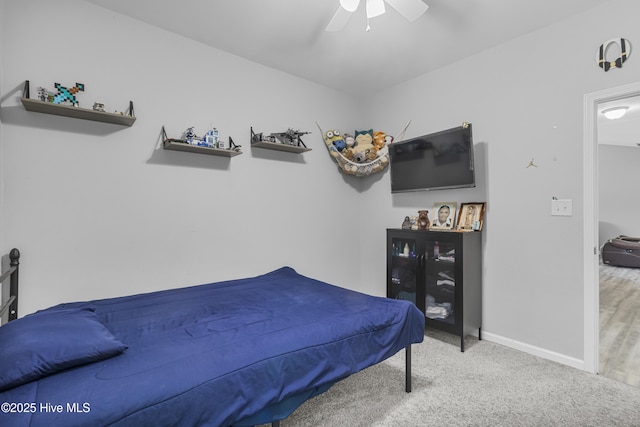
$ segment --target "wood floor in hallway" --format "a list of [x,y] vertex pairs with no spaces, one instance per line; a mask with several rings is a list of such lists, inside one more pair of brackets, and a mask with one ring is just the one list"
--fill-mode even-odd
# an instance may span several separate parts
[[616,267],[600,263],[600,375],[635,386],[640,388],[640,269]]

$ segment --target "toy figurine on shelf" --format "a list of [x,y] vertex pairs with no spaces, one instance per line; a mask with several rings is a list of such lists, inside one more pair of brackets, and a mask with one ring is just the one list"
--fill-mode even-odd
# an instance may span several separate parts
[[66,88],[59,83],[54,83],[55,87],[58,91],[58,93],[54,95],[53,102],[55,104],[60,104],[66,101],[71,102],[74,107],[78,107],[79,103],[74,95],[80,91],[85,91],[85,85],[81,83],[77,83],[74,87],[70,88]]
[[302,146],[306,148],[306,146],[300,137],[303,135],[311,133],[312,132],[302,132],[298,130],[294,130],[293,128],[289,128],[284,132],[273,133],[270,135],[273,139],[273,142],[278,142],[286,145],[297,146]]
[[205,137],[206,145],[211,148],[217,148],[219,143],[219,134],[217,129],[215,128],[211,128],[207,133]]
[[258,133],[253,133],[252,136],[252,141],[255,142],[263,142],[276,143],[277,141],[276,137],[273,135],[266,135],[262,132]]
[[195,134],[194,127],[188,127],[184,132],[183,139],[189,144],[194,145],[198,145],[200,138]]
[[428,215],[428,210],[421,210],[417,212],[419,213],[418,220],[418,229],[425,230],[429,229],[430,227],[430,223]]
[[[217,141],[216,144],[216,148],[223,149],[229,149],[230,147],[230,145],[223,139],[218,136],[217,135],[216,137]],[[218,134],[218,131],[214,128],[216,135]]]
[[298,146],[302,143],[301,139],[300,138],[301,136],[306,134],[310,134],[312,132],[303,132],[290,128],[285,132],[284,133],[284,139],[289,145]]
[[411,220],[409,216],[406,216],[402,224],[402,229],[411,229],[412,225]]
[[38,87],[38,98],[40,101],[47,102],[49,98],[49,95],[47,90],[43,87]]

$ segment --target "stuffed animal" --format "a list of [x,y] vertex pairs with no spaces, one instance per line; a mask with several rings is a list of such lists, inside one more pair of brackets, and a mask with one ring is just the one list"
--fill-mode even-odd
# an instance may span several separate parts
[[353,148],[355,145],[355,139],[353,136],[346,134],[345,135],[345,141],[348,148]]
[[330,130],[326,132],[324,136],[327,143],[331,143],[335,140],[339,139],[343,139],[339,130]]
[[365,150],[365,154],[368,161],[372,161],[377,159],[377,153],[378,151],[374,149],[367,149],[369,150]]
[[384,139],[385,143],[384,147],[378,150],[377,155],[378,157],[382,157],[388,155],[389,145],[393,142],[394,138],[393,136],[384,134],[385,135]]
[[373,131],[374,130],[370,129],[369,130],[357,131],[356,129],[355,134],[355,141],[358,146],[366,146],[361,148],[368,148],[368,146],[373,146]]
[[352,149],[350,148],[346,148],[342,153],[343,156],[348,160],[353,161],[354,159],[354,153]]
[[378,150],[382,149],[386,144],[386,133],[381,131],[376,131],[375,133],[374,131],[373,144],[375,149]]
[[341,136],[340,131],[338,130],[328,130],[325,135],[327,142],[332,142],[334,138],[340,138]]
[[359,163],[363,163],[367,161],[369,153],[373,152],[375,155],[375,148],[373,144],[373,129],[361,131],[355,131],[355,140],[354,157],[354,161]]
[[429,229],[430,225],[430,223],[428,215],[428,210],[422,210],[418,211],[418,229],[420,229],[424,230]]
[[364,151],[358,151],[353,153],[353,161],[357,163],[363,163],[367,161],[367,153]]
[[346,144],[344,140],[345,139],[334,139],[332,142],[333,146],[340,152],[341,152],[346,149]]
[[327,143],[331,143],[337,151],[342,152],[346,148],[346,144],[344,139],[340,131],[336,129],[337,130],[330,130],[326,132],[325,137]]

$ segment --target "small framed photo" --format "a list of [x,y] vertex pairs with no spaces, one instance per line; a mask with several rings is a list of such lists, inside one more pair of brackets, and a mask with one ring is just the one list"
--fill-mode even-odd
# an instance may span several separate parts
[[457,209],[457,202],[438,202],[434,204],[433,213],[434,217],[431,222],[431,228],[444,230],[445,229],[453,229],[455,222],[456,213]]
[[462,203],[456,227],[457,230],[466,231],[478,231],[482,230],[485,210],[485,203]]

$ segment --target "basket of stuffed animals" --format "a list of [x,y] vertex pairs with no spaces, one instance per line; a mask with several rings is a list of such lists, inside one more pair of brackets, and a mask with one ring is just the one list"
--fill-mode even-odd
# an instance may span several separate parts
[[374,131],[373,129],[363,130],[356,130],[353,135],[343,133],[336,129],[331,129],[324,132],[318,123],[319,129],[329,153],[336,161],[340,169],[346,174],[358,176],[364,176],[383,171],[389,164],[388,144],[394,141],[401,141],[409,124],[404,128],[397,139],[383,131]]

